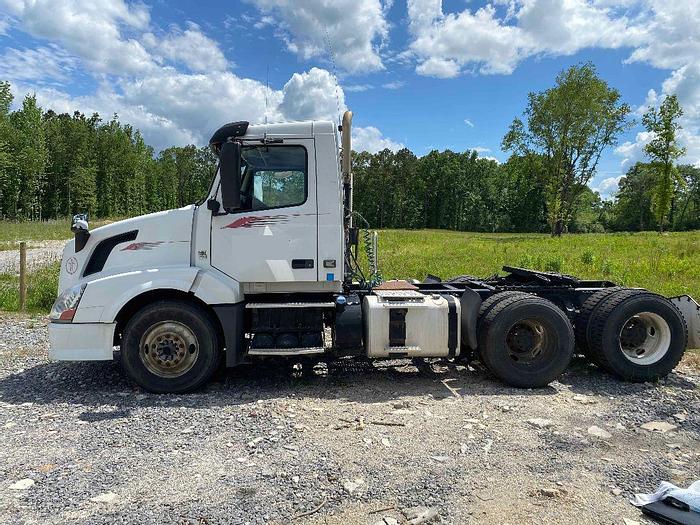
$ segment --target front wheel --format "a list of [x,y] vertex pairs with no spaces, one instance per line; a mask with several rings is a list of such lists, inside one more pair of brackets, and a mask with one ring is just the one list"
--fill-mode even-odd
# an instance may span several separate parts
[[144,389],[156,393],[180,393],[195,390],[209,380],[220,364],[221,352],[216,330],[208,315],[200,308],[190,303],[179,301],[158,301],[137,312],[127,324],[123,334],[121,356],[122,367],[127,376]]
[[567,317],[558,307],[548,300],[532,295],[521,293],[505,292],[493,296],[483,303],[479,327],[479,340],[478,349],[482,362],[495,376],[512,386],[523,388],[532,388],[545,386],[557,378],[567,367],[573,355],[574,343],[573,329]]

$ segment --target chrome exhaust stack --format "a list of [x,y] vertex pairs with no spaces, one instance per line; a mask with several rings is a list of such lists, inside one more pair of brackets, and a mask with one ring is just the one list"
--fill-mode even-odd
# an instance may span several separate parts
[[352,219],[353,199],[352,193],[353,189],[352,166],[352,152],[351,137],[353,112],[347,111],[343,114],[341,129],[341,144],[342,150],[341,165],[341,169],[343,184],[346,222],[347,228],[351,228],[353,223]]

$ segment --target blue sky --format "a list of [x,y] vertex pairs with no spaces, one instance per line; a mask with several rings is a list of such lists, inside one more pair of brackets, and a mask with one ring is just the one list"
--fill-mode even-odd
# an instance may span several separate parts
[[[681,138],[688,151],[684,162],[700,162],[700,1],[620,0],[500,0],[484,2],[461,0],[257,0],[218,2],[95,0],[0,0],[0,79],[9,79],[19,100],[27,92],[35,92],[41,104],[59,111],[98,111],[105,119],[115,113],[138,128],[156,149],[189,143],[203,144],[218,124],[233,120],[269,121],[337,118],[338,106],[355,111],[355,146],[360,149],[398,148],[405,145],[421,156],[432,149],[477,150],[483,156],[506,160],[499,143],[511,120],[524,111],[527,93],[548,88],[559,71],[582,61],[593,61],[602,77],[619,90],[635,112],[635,118],[668,93],[677,93],[685,110]],[[620,138],[620,144],[606,152],[591,186],[610,198],[627,166],[643,157],[642,149],[649,136],[637,125]]]

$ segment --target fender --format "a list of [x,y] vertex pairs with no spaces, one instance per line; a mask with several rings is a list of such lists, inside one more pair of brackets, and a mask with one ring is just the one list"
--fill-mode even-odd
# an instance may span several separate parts
[[74,323],[87,323],[91,322],[110,323],[114,322],[122,308],[132,299],[148,291],[165,289],[191,292],[208,305],[239,303],[244,299],[239,283],[215,271],[211,271],[189,266],[156,269],[151,269],[111,275],[89,282],[74,319]]
[[111,275],[88,282],[88,284],[75,315],[73,323],[84,323],[91,322],[110,323],[115,322],[117,315],[126,303],[135,297],[147,291],[162,289],[168,289],[189,292],[200,268],[188,266],[176,266],[157,269],[149,269]]

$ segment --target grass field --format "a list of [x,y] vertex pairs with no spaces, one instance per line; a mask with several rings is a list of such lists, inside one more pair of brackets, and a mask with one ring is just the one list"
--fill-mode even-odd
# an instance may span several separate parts
[[[63,219],[61,220],[37,221],[26,221],[22,222],[6,221],[0,221],[0,251],[18,249],[18,245],[20,241],[27,241],[29,248],[41,241],[69,239],[72,235],[70,228],[71,224],[69,219]],[[92,221],[90,223],[91,229],[119,219],[108,220]]]
[[453,232],[438,230],[385,230],[379,234],[379,266],[385,278],[412,278],[422,279],[429,273],[445,278],[466,274],[484,277],[499,272],[504,265],[518,266],[566,273],[585,278],[611,280],[626,286],[643,287],[667,296],[687,294],[700,298],[700,231],[663,234],[652,232],[608,234],[578,234],[555,238],[542,234],[494,234]]
[[[643,287],[667,296],[685,294],[700,298],[700,232],[671,233],[662,235],[654,232],[610,234],[579,234],[555,238],[542,234],[495,234],[454,232],[438,230],[384,230],[379,234],[379,264],[384,278],[423,278],[429,273],[445,278],[464,274],[487,276],[499,272],[504,264],[567,273],[585,278],[612,280],[622,285]],[[69,221],[49,221],[40,223],[0,223],[0,245],[14,250],[20,240],[37,241],[70,238]],[[52,304],[57,283],[58,263],[33,273],[29,276],[29,306],[32,311],[47,311]],[[0,274],[0,310],[17,310],[17,275]]]
[[21,241],[27,241],[29,248],[38,241],[67,239],[71,236],[70,227],[70,222],[67,220],[60,220],[25,222],[0,221],[0,251],[18,249],[18,243]]

